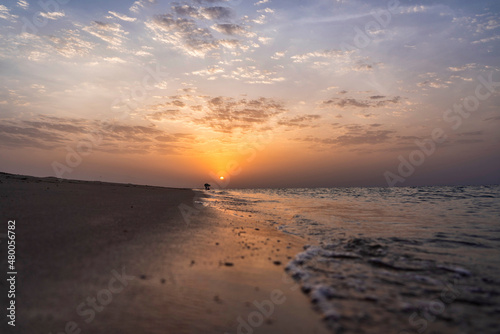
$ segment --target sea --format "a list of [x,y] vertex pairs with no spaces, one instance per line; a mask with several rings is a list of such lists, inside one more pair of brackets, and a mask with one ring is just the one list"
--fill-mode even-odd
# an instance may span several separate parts
[[254,220],[268,224],[285,233],[304,238],[304,249],[286,265],[286,272],[300,284],[302,290],[310,299],[312,307],[320,314],[333,333],[500,333],[500,185],[485,186],[457,186],[370,188],[232,189],[214,190],[206,193],[205,204],[229,214],[244,217],[251,215]]

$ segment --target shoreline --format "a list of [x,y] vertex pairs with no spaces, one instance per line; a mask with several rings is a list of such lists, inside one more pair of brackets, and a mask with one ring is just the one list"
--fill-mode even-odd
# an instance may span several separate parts
[[[299,287],[284,271],[286,263],[302,250],[303,239],[287,235],[262,222],[256,222],[250,217],[235,217],[207,208],[194,214],[189,224],[185,222],[179,208],[180,204],[192,207],[197,191],[183,189],[87,181],[64,180],[24,176],[1,173],[0,178],[2,220],[16,220],[18,283],[16,328],[8,327],[8,332],[36,332],[45,333],[76,332],[107,333],[111,332],[132,333],[140,332],[157,333],[173,332],[180,333],[327,333],[326,328]],[[6,259],[0,259],[1,268],[6,267]]]

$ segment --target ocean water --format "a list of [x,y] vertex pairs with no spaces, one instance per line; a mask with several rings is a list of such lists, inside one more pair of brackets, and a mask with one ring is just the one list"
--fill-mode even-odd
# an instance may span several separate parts
[[301,286],[304,293],[308,295],[314,308],[320,313],[333,333],[500,333],[500,186],[461,186],[455,187],[355,188],[218,190],[207,192],[206,202],[211,206],[228,214],[246,217],[271,225],[285,233],[304,237],[304,251],[289,262],[285,269]]

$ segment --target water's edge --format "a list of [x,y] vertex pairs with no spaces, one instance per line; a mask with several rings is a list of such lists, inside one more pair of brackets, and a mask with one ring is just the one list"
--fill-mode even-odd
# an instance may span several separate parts
[[240,215],[251,213],[255,219],[272,225],[283,232],[302,236],[309,245],[286,266],[286,271],[301,284],[303,292],[308,295],[315,309],[320,312],[333,332],[442,333],[498,333],[500,306],[499,271],[500,227],[497,221],[500,216],[500,186],[482,187],[380,188],[286,189],[272,190],[222,190],[209,193],[206,203],[229,214]]

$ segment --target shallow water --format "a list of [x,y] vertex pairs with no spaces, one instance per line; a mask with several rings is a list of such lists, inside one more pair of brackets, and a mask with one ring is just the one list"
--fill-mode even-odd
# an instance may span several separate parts
[[393,333],[500,333],[500,186],[479,186],[473,187],[347,188],[228,190],[211,191],[206,201],[213,207],[238,216],[251,216],[256,220],[266,222],[287,233],[303,236],[308,242],[303,253],[298,254],[287,266],[287,270],[302,286],[333,332],[358,333],[386,332]]

